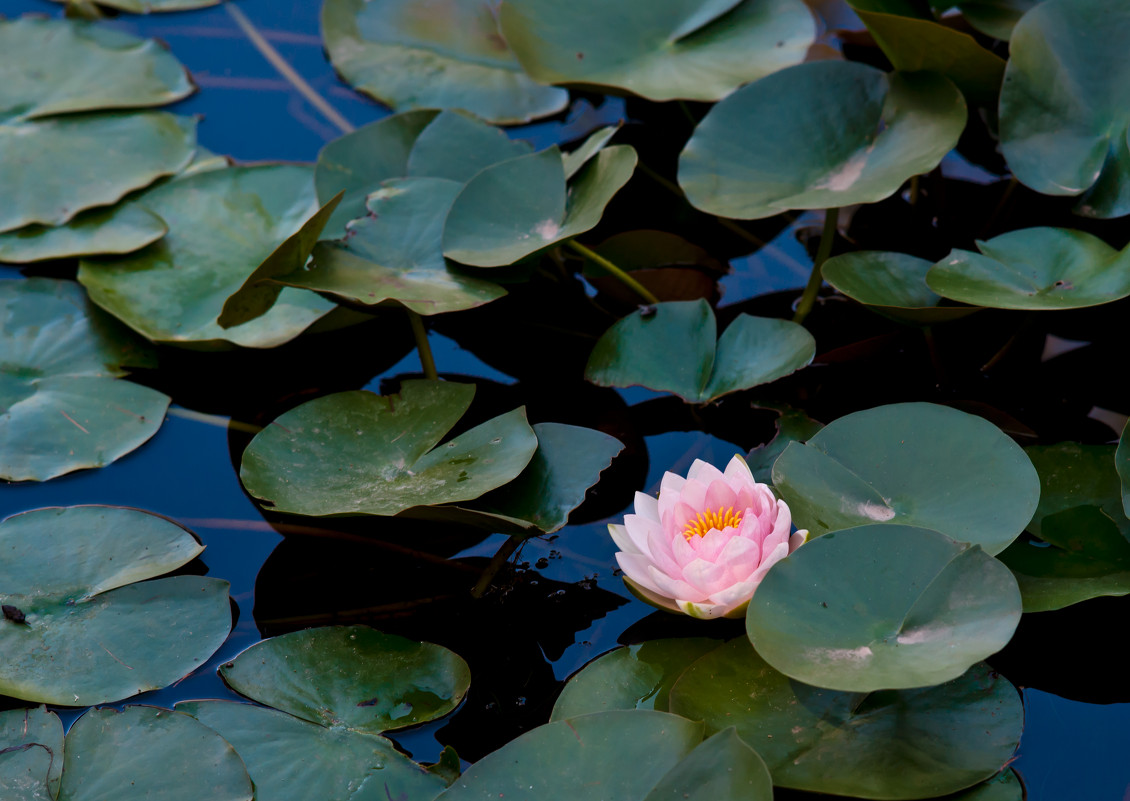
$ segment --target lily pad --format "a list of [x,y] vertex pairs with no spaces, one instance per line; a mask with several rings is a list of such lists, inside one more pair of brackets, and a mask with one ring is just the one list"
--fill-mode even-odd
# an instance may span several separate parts
[[170,399],[166,394],[118,379],[127,373],[126,367],[152,365],[152,354],[141,347],[137,338],[88,303],[81,288],[72,282],[33,278],[0,282],[0,434],[0,478],[10,481],[43,481],[79,469],[106,465],[146,442],[161,427]]
[[140,204],[127,202],[108,208],[92,209],[81,213],[64,225],[56,227],[33,225],[10,231],[0,233],[0,262],[25,263],[48,259],[68,258],[92,254],[125,254],[138,250],[158,240],[167,233],[168,227],[161,218]]
[[228,297],[237,291],[257,265],[277,257],[299,265],[307,258],[303,247],[314,245],[306,230],[321,223],[308,166],[265,165],[224,169],[198,174],[163,185],[146,194],[145,204],[169,224],[170,234],[152,246],[124,258],[83,260],[78,275],[93,301],[151,340],[204,349],[231,347],[232,343],[248,347],[273,347],[294,338],[333,308],[331,303],[308,292],[285,290],[268,313],[246,324],[224,330],[217,320]]
[[664,801],[675,798],[691,801],[773,801],[772,781],[768,770],[760,756],[737,736],[735,728],[728,728],[706,739],[667,773],[646,797],[643,801]]
[[990,240],[976,242],[981,254],[956,249],[931,269],[926,280],[931,289],[948,298],[986,307],[1034,310],[1082,308],[1115,301],[1130,295],[1130,249],[1119,252],[1093,235],[1078,230],[1040,227],[1007,232]]
[[246,490],[278,511],[315,516],[349,514],[393,515],[414,507],[471,500],[516,478],[533,457],[538,441],[521,408],[494,418],[441,445],[437,444],[467,410],[474,394],[474,386],[435,381],[405,380],[398,395],[381,396],[365,391],[342,392],[316,399],[287,412],[255,437],[244,453],[240,476]]
[[875,523],[892,523],[933,529],[956,540],[980,545],[991,556],[1005,549],[1023,530],[1037,507],[1040,489],[1039,477],[1025,453],[997,427],[982,418],[942,406],[925,403],[902,403],[873,408],[842,417],[812,436],[805,445],[791,443],[773,465],[773,485],[790,506],[795,524],[818,536],[834,530]]
[[926,282],[926,275],[934,263],[905,254],[876,251],[860,251],[834,256],[822,266],[823,277],[839,292],[885,316],[898,321],[926,325],[958,319],[977,311],[977,307],[959,306],[939,306],[941,296],[932,291]]
[[1125,58],[1125,31],[1130,24],[1130,7],[1101,0],[1044,0],[1023,16],[1013,30],[1009,49],[1010,55],[1000,99],[1000,148],[1016,179],[1033,190],[1050,195],[1082,196],[1075,210],[1089,217],[1112,218],[1130,214],[1130,148],[1127,141],[1130,122],[1130,65]]
[[568,680],[555,704],[549,720],[561,720],[589,713],[618,709],[653,709],[666,712],[670,690],[678,677],[691,663],[719,646],[719,640],[704,638],[674,638],[649,641],[616,649],[595,659]]
[[540,85],[525,74],[498,31],[493,8],[475,0],[453,0],[441,6],[422,5],[412,0],[327,0],[322,6],[322,33],[329,56],[336,70],[353,86],[395,109],[418,108],[451,108],[468,110],[494,123],[518,123],[555,113],[564,108],[569,98],[565,90]]
[[27,700],[66,705],[88,705],[118,700],[148,690],[165,687],[204,663],[224,642],[232,625],[227,581],[188,575],[148,581],[192,561],[203,549],[188,531],[168,519],[134,509],[99,506],[35,509],[0,522],[0,601],[20,611],[25,620],[0,619],[0,650],[6,655],[0,670],[0,693]]
[[578,0],[564,4],[553,0],[504,0],[499,11],[499,28],[525,70],[533,79],[546,84],[573,84],[625,91],[657,101],[680,99],[717,101],[741,85],[804,60],[816,34],[814,19],[804,4],[795,0],[716,0],[706,3],[683,0],[638,0],[618,4],[613,14],[602,0]]
[[745,458],[757,483],[772,484],[772,465],[788,445],[793,442],[805,442],[823,428],[823,424],[811,418],[803,411],[785,406],[776,409],[781,413],[775,422],[776,434],[772,440],[751,450]]
[[992,777],[1013,757],[1023,727],[1023,709],[1019,694],[1009,682],[982,663],[947,684],[913,690],[885,690],[869,693],[849,693],[811,687],[786,677],[761,660],[746,638],[738,638],[699,659],[678,679],[671,692],[670,711],[705,723],[708,734],[734,726],[739,736],[764,758],[776,786],[873,799],[907,799],[928,798],[960,790]]
[[1042,0],[962,0],[958,5],[966,21],[977,30],[989,36],[1004,41],[1008,41],[1016,24],[1022,16]]
[[725,217],[751,219],[768,217],[792,209],[828,208],[879,201],[896,192],[909,177],[932,170],[955,145],[966,123],[966,106],[959,90],[943,76],[931,73],[886,73],[864,64],[841,61],[817,61],[790,67],[744,87],[714,106],[698,126],[679,158],[678,180],[689,201],[699,209]]
[[761,658],[786,675],[814,686],[857,692],[922,687],[956,679],[975,663],[1002,649],[1012,637],[1021,615],[1021,593],[1009,569],[976,546],[959,543],[933,530],[897,525],[870,525],[827,534],[806,544],[768,573],[751,600],[746,619],[747,634]]
[[1114,446],[1062,443],[1057,445],[1032,447],[1026,450],[1041,477],[1041,500],[1028,529],[1038,540],[1019,540],[1000,554],[1000,558],[1015,574],[1023,596],[1025,612],[1048,611],[1102,595],[1124,595],[1130,593],[1130,521],[1123,511],[1119,478],[1115,468]]
[[58,717],[42,706],[32,709],[13,709],[0,712],[0,797],[14,801],[52,801],[57,797],[63,764],[63,727]]
[[716,321],[709,304],[701,300],[668,302],[633,313],[614,324],[597,342],[586,366],[586,378],[597,385],[622,387],[641,385],[654,390],[671,392],[692,403],[706,403],[732,392],[772,382],[807,365],[815,355],[815,340],[802,326],[785,320],[739,315],[716,341]]
[[566,190],[565,165],[556,147],[496,164],[479,172],[455,199],[445,224],[443,242],[444,255],[458,262],[481,267],[509,265],[542,249],[584,233],[598,224],[609,201],[630,179],[638,160],[633,147],[620,145],[603,149],[583,167]]

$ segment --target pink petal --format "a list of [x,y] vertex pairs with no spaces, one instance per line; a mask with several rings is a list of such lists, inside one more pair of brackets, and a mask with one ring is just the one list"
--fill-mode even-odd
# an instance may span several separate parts
[[675,505],[679,501],[681,493],[686,483],[686,479],[671,472],[666,472],[662,478],[657,504],[659,520],[666,520]]
[[725,616],[729,610],[723,606],[708,603],[696,602],[692,602],[684,600],[676,600],[679,609],[690,616],[701,619],[713,619]]
[[805,543],[809,534],[808,530],[799,530],[789,537],[789,550],[790,554]]
[[737,530],[732,527],[727,527],[722,530],[713,529],[702,537],[692,537],[690,543],[698,557],[712,561],[716,561],[723,548],[729,540],[737,536]]
[[712,465],[696,458],[687,472],[687,480],[696,480],[706,484],[718,480],[724,479],[724,474]]
[[656,498],[644,493],[636,491],[634,498],[634,502],[635,514],[658,522],[660,519],[658,511],[658,502]]
[[[675,556],[672,548],[673,540],[662,530],[653,529],[649,535],[648,546],[652,561],[660,570],[671,575],[679,575],[681,571],[681,564]],[[677,539],[685,541],[681,535]]]
[[717,564],[701,559],[696,559],[683,568],[683,579],[697,590],[704,596],[709,596],[714,592],[720,589],[719,583],[725,578],[726,568],[722,565]]
[[609,524],[608,529],[611,536],[618,549],[622,552],[635,554],[639,552],[636,545],[628,534],[626,527],[622,525],[613,524]]
[[789,555],[789,546],[787,542],[782,542],[764,556],[761,563],[751,576],[751,580],[755,580],[759,583],[772,566],[782,559]]
[[[618,564],[624,575],[640,586],[661,596],[665,595],[652,578],[650,570],[655,570],[650,561],[641,555],[618,552],[615,556]],[[673,597],[672,594],[666,597]]]
[[745,581],[734,584],[710,596],[710,602],[726,608],[733,608],[748,601],[753,595],[761,579],[752,577]]
[[703,505],[699,508],[714,511],[723,510],[733,508],[737,501],[737,495],[725,481],[718,480],[711,483],[707,490]]
[[743,458],[739,455],[735,455],[726,466],[724,473],[726,479],[733,487],[735,482],[739,482],[739,486],[747,483],[751,484],[755,482],[752,472]]
[[695,549],[681,533],[673,535],[669,540],[674,561],[679,565],[680,569],[698,557],[698,554]]
[[707,485],[698,481],[688,480],[681,491],[679,499],[680,503],[685,504],[695,509],[696,513],[706,507]]
[[624,581],[632,592],[641,598],[642,600],[660,608],[672,611],[682,611],[674,599],[665,597],[649,590],[628,578],[624,576]]
[[649,536],[654,531],[661,531],[660,523],[638,515],[629,514],[624,517],[624,528],[634,547],[630,549],[622,548],[622,550],[641,553],[647,556],[652,556],[649,544]]
[[659,594],[676,599],[686,599],[696,603],[706,600],[707,596],[686,581],[668,576],[664,574],[653,565],[648,568],[651,584],[658,588]]
[[757,542],[746,538],[736,537],[729,540],[722,549],[716,561],[720,564],[727,566],[732,572],[735,581],[745,580],[759,565],[761,558],[761,548]]

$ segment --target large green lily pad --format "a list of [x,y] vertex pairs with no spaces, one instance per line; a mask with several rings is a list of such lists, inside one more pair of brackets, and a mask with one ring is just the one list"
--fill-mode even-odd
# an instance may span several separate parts
[[945,684],[914,690],[886,690],[869,693],[850,693],[814,688],[788,678],[760,659],[746,638],[738,638],[699,659],[678,679],[671,692],[670,711],[705,723],[708,734],[734,726],[742,739],[756,749],[769,768],[776,786],[873,799],[908,799],[929,798],[967,788],[996,774],[1011,758],[1021,737],[1023,710],[1019,694],[1008,681],[981,663],[961,677]]
[[839,292],[885,316],[899,321],[926,325],[958,319],[976,311],[977,307],[961,306],[939,306],[941,296],[932,291],[926,282],[926,275],[934,263],[902,253],[875,251],[860,251],[839,255],[827,260],[822,267],[823,278]]
[[614,14],[603,0],[585,0],[563,3],[552,0],[505,0],[499,10],[499,28],[528,75],[547,84],[574,84],[621,90],[659,101],[683,98],[714,102],[743,84],[804,60],[816,34],[814,19],[804,4],[795,0],[716,0],[707,3],[684,0],[637,0],[617,4]]
[[0,712],[0,797],[14,801],[53,801],[57,797],[63,764],[63,727],[58,717],[42,706],[32,709],[14,709]]
[[897,525],[869,525],[828,534],[805,544],[768,573],[751,600],[746,619],[747,634],[761,657],[786,675],[814,686],[861,692],[929,686],[958,678],[975,663],[1002,649],[1010,640],[1021,617],[1021,594],[1009,569],[978,547],[958,542],[932,530]]
[[774,796],[771,776],[761,757],[738,736],[734,728],[729,728],[707,738],[670,770],[647,795],[643,801],[668,801],[672,799],[683,799],[687,801],[772,801]]
[[192,561],[203,549],[188,531],[167,519],[135,509],[97,506],[40,509],[13,516],[0,523],[0,602],[17,610],[26,619],[21,623],[8,613],[0,623],[0,651],[5,655],[0,670],[0,693],[32,701],[79,706],[118,700],[144,691],[167,686],[205,662],[224,642],[232,624],[227,581],[188,575],[147,581]]
[[327,0],[322,6],[322,35],[335,69],[352,85],[395,109],[440,108],[465,109],[495,123],[521,123],[562,110],[568,101],[566,90],[539,85],[526,75],[498,31],[493,8],[475,0],[452,0],[441,5],[421,4],[412,0]]
[[1125,32],[1130,24],[1130,6],[1098,0],[1044,0],[1022,17],[1013,30],[1009,49],[1010,55],[1000,99],[1000,147],[1016,179],[1041,194],[1082,196],[1075,210],[1087,216],[1109,218],[1130,214],[1130,147],[1127,140],[1130,123],[1130,64],[1125,57]]
[[1115,301],[1130,295],[1130,249],[1117,251],[1095,236],[1082,231],[1047,227],[1038,227],[1007,232],[990,240],[976,242],[981,254],[956,249],[932,268],[925,279],[932,290],[948,298],[987,307],[1034,310],[1081,308]]
[[873,408],[842,417],[812,436],[805,444],[791,443],[773,465],[773,485],[790,506],[795,524],[818,536],[834,530],[875,523],[902,524],[934,529],[956,540],[980,545],[988,554],[998,554],[1020,534],[1036,510],[1040,489],[1039,478],[1026,454],[1009,438],[985,419],[936,404],[904,403]]
[[324,215],[319,215],[309,168],[290,165],[267,165],[219,170],[192,175],[147,192],[145,204],[169,224],[170,233],[156,244],[126,257],[82,261],[78,276],[93,301],[151,340],[198,348],[231,347],[232,343],[248,347],[272,347],[294,338],[333,308],[333,304],[311,293],[285,289],[269,312],[251,322],[226,329],[217,321],[225,302],[265,260],[279,259],[299,267],[314,243],[308,229],[324,223]]
[[828,208],[879,201],[896,192],[909,177],[932,170],[956,144],[966,122],[966,106],[959,90],[945,78],[933,73],[886,73],[857,62],[818,61],[790,67],[740,89],[716,105],[700,123],[679,158],[678,180],[689,201],[697,208],[726,217],[749,219],[768,217],[792,209]]
[[381,396],[365,391],[336,393],[304,404],[283,415],[254,438],[244,454],[240,475],[246,490],[279,511],[315,516],[349,514],[393,515],[414,507],[471,500],[516,478],[530,461],[537,447],[537,439],[521,408],[494,418],[441,445],[437,445],[468,408],[474,393],[474,386],[437,381],[411,380],[403,382],[398,395]]
[[772,484],[772,465],[788,445],[794,442],[804,442],[823,428],[823,424],[810,417],[803,411],[783,405],[774,408],[779,412],[779,416],[775,422],[776,434],[770,441],[754,448],[745,458],[757,483]]
[[597,385],[622,387],[641,385],[651,389],[671,392],[692,403],[706,403],[732,392],[772,382],[807,365],[815,355],[815,340],[802,326],[788,321],[741,314],[716,339],[716,320],[708,302],[701,300],[662,303],[633,313],[614,324],[597,342],[586,366],[586,378]]
[[125,202],[112,207],[92,209],[81,213],[69,222],[57,227],[32,225],[0,234],[0,262],[25,263],[48,259],[67,258],[92,254],[124,254],[138,250],[158,240],[167,233],[168,227],[161,218],[140,204]]
[[155,390],[118,379],[127,373],[126,366],[152,366],[152,354],[131,334],[88,303],[81,288],[74,283],[43,278],[0,281],[0,457],[0,478],[11,481],[46,480],[78,469],[103,466],[132,451],[154,435],[162,423],[171,398]]

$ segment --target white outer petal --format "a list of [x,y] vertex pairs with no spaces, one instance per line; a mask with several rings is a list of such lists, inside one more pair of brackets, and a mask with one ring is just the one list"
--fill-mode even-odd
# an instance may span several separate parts
[[631,554],[640,554],[640,552],[631,539],[625,526],[616,524],[608,524],[608,530],[614,542],[620,551]]
[[702,460],[695,459],[688,471],[687,476],[687,480],[696,480],[707,485],[716,480],[724,480],[724,474],[713,465]]
[[653,520],[657,522],[660,520],[658,509],[658,500],[653,496],[637,491],[634,497],[634,508],[637,515]]

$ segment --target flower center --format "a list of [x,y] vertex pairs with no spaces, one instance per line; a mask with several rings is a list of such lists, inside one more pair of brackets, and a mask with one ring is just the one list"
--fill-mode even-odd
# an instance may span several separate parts
[[683,536],[689,541],[692,536],[704,537],[711,529],[722,530],[727,527],[736,527],[741,524],[742,516],[740,512],[735,512],[732,506],[728,508],[720,508],[716,511],[710,510],[699,512],[695,519],[687,522],[684,527]]

